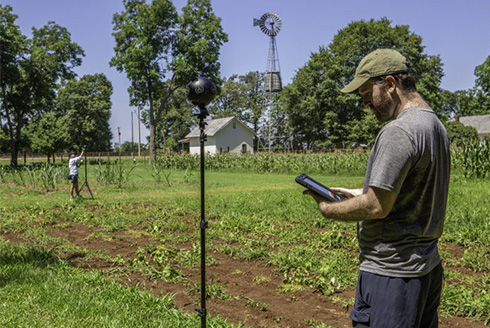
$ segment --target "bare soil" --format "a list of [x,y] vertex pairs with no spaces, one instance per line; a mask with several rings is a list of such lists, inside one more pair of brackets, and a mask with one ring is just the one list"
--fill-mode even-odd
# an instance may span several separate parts
[[[299,291],[282,293],[277,290],[282,281],[282,274],[273,267],[262,261],[239,261],[219,252],[208,252],[217,262],[206,268],[206,281],[226,286],[229,299],[213,297],[206,299],[208,315],[221,317],[232,323],[243,322],[246,326],[257,327],[309,327],[308,322],[322,323],[336,328],[351,327],[351,322],[348,317],[350,309],[348,301],[354,297],[354,288],[335,295],[337,299],[344,300],[334,303],[327,297],[308,288]],[[131,231],[107,232],[97,227],[91,227],[78,223],[59,222],[46,227],[47,234],[53,237],[60,237],[88,251],[97,251],[112,257],[124,258],[125,263],[137,257],[138,248],[150,245],[157,245],[158,241],[154,239],[140,227],[136,226]],[[133,271],[128,268],[127,273],[118,280],[125,285],[138,287],[152,292],[156,295],[171,293],[174,297],[176,308],[196,314],[195,309],[200,307],[200,294],[195,292],[195,286],[200,284],[200,269],[180,268],[185,277],[183,283],[173,283],[155,279]],[[118,265],[101,257],[86,256],[86,252],[71,252],[54,254],[68,261],[72,265],[84,270],[98,269],[103,270],[111,269]],[[470,321],[459,317],[440,318],[440,328],[477,328],[486,327],[483,323]],[[14,243],[28,242],[22,232],[14,233],[4,233],[0,232],[0,236]],[[191,245],[183,243],[173,247],[191,250]],[[454,246],[449,252],[456,254],[462,250]]]

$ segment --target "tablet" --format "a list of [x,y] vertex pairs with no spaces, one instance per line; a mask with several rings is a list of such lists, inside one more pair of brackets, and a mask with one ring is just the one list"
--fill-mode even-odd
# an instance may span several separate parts
[[318,182],[313,179],[305,174],[301,174],[295,178],[295,181],[301,185],[312,191],[331,202],[340,201],[346,199],[345,196],[332,190]]

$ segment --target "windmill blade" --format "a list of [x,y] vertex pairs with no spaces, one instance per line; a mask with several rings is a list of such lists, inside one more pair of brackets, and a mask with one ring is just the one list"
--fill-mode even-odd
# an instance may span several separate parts
[[274,36],[278,34],[281,29],[282,23],[280,17],[276,14],[271,12],[267,12],[260,17],[260,19],[254,19],[253,23],[255,27],[256,26],[258,25],[263,33],[269,36]]
[[261,25],[261,29],[264,34],[265,32],[265,34],[270,36],[271,30],[268,29],[265,25]]

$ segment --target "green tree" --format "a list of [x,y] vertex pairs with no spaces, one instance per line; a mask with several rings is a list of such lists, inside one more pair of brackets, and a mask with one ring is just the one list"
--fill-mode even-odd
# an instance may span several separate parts
[[32,117],[47,112],[53,108],[57,89],[67,81],[75,76],[73,68],[81,64],[82,48],[77,44],[71,41],[71,35],[65,28],[51,22],[39,29],[32,28],[32,39],[23,36],[15,22],[17,16],[13,14],[10,6],[0,6],[1,54],[1,66],[0,81],[2,92],[1,98],[2,115],[5,119],[10,140],[11,164],[16,167],[18,163],[18,153],[22,144],[22,131],[31,122]]
[[264,102],[264,74],[257,71],[251,71],[244,75],[240,75],[234,74],[224,81],[223,86],[219,95],[209,107],[213,117],[217,118],[233,116],[252,127],[256,133],[259,129],[259,122],[263,115],[265,103]]
[[474,73],[476,77],[474,91],[476,94],[476,104],[473,105],[472,111],[471,115],[477,115],[490,114],[490,56],[488,56],[486,60],[480,65],[475,68],[475,73]]
[[86,75],[78,80],[73,79],[66,84],[66,86],[59,91],[58,100],[58,117],[64,118],[64,124],[69,127],[69,136],[67,139],[67,146],[73,148],[78,148],[83,145],[87,145],[89,151],[105,151],[110,150],[110,142],[112,135],[109,125],[112,104],[110,99],[113,91],[112,84],[104,74],[96,74],[92,75]]
[[354,120],[348,123],[348,127],[349,135],[347,141],[348,144],[356,143],[357,145],[364,144],[370,146],[374,144],[375,138],[382,126],[378,121],[372,111],[368,108],[364,108],[363,111],[364,112],[360,119]]
[[9,151],[10,147],[9,148],[10,142],[10,140],[9,140],[7,131],[5,126],[1,126],[0,124],[0,153],[6,153]]
[[189,0],[182,10],[182,14],[178,15],[174,6],[170,0],[154,0],[148,4],[143,0],[124,0],[125,11],[114,15],[113,21],[116,44],[115,55],[109,63],[120,71],[125,71],[128,78],[131,82],[129,90],[132,105],[144,108],[148,111],[148,121],[150,132],[150,160],[155,160],[156,156],[157,124],[162,118],[162,113],[169,109],[172,96],[177,89],[183,87],[198,75],[206,76],[219,85],[219,64],[218,60],[220,48],[227,40],[227,36],[221,29],[221,19],[215,16],[212,10],[210,0]]
[[138,149],[138,143],[136,142],[132,142],[126,141],[122,143],[121,147],[121,151],[124,152],[132,152],[136,153]]
[[68,145],[69,136],[70,138],[69,131],[68,120],[64,117],[57,116],[55,112],[51,111],[34,120],[27,128],[27,135],[29,136],[30,148],[33,152],[36,152],[46,154],[49,162],[52,155],[54,161],[54,153],[65,150],[69,144]]
[[299,69],[292,83],[283,90],[281,97],[282,108],[289,114],[289,120],[297,146],[305,145],[310,147],[315,144],[333,143],[339,146],[349,141],[352,137],[350,129],[356,125],[350,122],[362,120],[365,115],[362,103],[357,95],[344,95],[340,91],[353,77],[358,64],[363,57],[378,48],[389,48],[396,49],[410,59],[417,79],[417,88],[422,95],[436,110],[442,106],[443,101],[439,86],[443,75],[441,57],[425,54],[421,37],[410,31],[407,25],[393,25],[386,17],[379,20],[359,21],[353,22],[339,31],[328,47],[321,47],[317,53],[313,53],[305,66]]
[[237,74],[235,74],[224,80],[224,82],[219,94],[209,106],[209,110],[214,118],[221,118],[234,116],[243,121],[245,120],[243,115],[246,109],[245,87],[243,83],[241,83],[240,78]]
[[265,105],[264,97],[265,81],[265,74],[257,71],[252,71],[248,73],[239,77],[240,82],[244,85],[243,92],[244,90],[245,106],[247,115],[244,119],[244,121],[250,124],[255,132],[257,133],[259,129],[259,122],[264,115]]
[[474,88],[466,90],[460,90],[453,92],[447,90],[443,90],[441,94],[442,94],[444,100],[439,113],[443,118],[448,119],[453,117],[457,117],[473,115],[477,115],[479,111],[479,105],[477,97],[477,90]]
[[190,131],[191,127],[197,124],[197,121],[193,115],[193,107],[187,100],[185,88],[179,88],[174,92],[167,105],[167,110],[162,113],[162,118],[159,124],[159,129],[161,132],[161,143],[163,148],[167,148],[178,151],[179,147],[178,141],[185,138],[185,137]]
[[479,140],[478,132],[474,127],[466,126],[461,123],[457,121],[446,121],[445,125],[448,135],[452,144],[459,147],[466,145],[471,142]]

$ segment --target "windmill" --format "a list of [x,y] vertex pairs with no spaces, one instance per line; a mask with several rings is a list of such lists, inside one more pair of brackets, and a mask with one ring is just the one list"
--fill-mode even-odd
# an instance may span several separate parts
[[282,90],[282,84],[280,72],[280,68],[276,40],[275,38],[281,29],[282,23],[280,18],[277,14],[270,12],[264,14],[258,19],[253,19],[253,26],[259,26],[263,33],[270,37],[268,58],[265,76],[265,91],[269,93],[278,92]]

